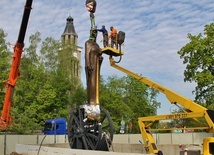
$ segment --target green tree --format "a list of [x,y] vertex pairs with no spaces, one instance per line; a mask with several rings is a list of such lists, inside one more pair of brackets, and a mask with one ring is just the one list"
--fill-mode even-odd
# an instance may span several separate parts
[[[72,106],[75,101],[70,98],[77,96],[76,89],[81,92],[81,86],[79,81],[73,79],[72,81],[69,79],[66,71],[59,67],[58,56],[58,50],[60,46],[59,41],[55,40],[52,38],[47,38],[41,43],[40,33],[37,32],[29,37],[30,46],[25,49],[25,53],[21,61],[20,71],[21,75],[17,83],[14,100],[15,104],[13,108],[14,122],[14,127],[19,126],[19,130],[14,130],[17,132],[29,132],[35,130],[37,126],[40,130],[45,120],[57,117],[67,117],[69,113],[68,107]],[[27,124],[21,121],[23,120],[30,122]],[[41,44],[41,48],[42,49],[38,50],[39,44]],[[28,115],[30,110],[32,115]],[[22,113],[22,115],[17,115],[17,113]],[[28,128],[24,125],[29,125]]]
[[123,117],[132,117],[132,113],[131,109],[123,100],[123,96],[122,96],[124,89],[124,79],[122,78],[118,78],[117,76],[108,77],[107,82],[105,82],[101,77],[100,90],[100,104],[107,110],[108,110],[112,118],[116,133],[119,133],[120,127],[120,123]]
[[19,112],[24,112],[26,106],[30,106],[32,104],[35,97],[38,92],[38,87],[44,83],[44,77],[42,77],[43,72],[43,68],[38,63],[39,61],[37,53],[37,47],[41,40],[39,32],[34,33],[36,34],[30,36],[29,40],[30,44],[29,47],[26,47],[21,60],[20,67],[20,76],[18,80],[17,81],[15,93],[14,100],[15,103],[13,107],[17,108],[21,111]]
[[[6,81],[8,79],[10,66],[11,56],[11,54],[8,49],[6,43],[6,38],[7,34],[5,33],[3,29],[0,29],[0,82],[1,80],[0,85],[0,101],[3,102],[5,95],[5,86],[3,82],[4,81]],[[2,104],[0,104],[0,108],[2,109]]]
[[157,92],[149,88],[142,83],[135,79],[129,76],[125,77],[119,78],[116,76],[111,76],[113,77],[108,77],[107,82],[106,82],[101,79],[100,96],[100,102],[103,107],[108,110],[112,118],[115,128],[116,132],[119,132],[121,124],[120,123],[123,118],[127,125],[129,125],[130,121],[133,125],[132,132],[135,133],[139,133],[138,121],[138,117],[141,117],[151,115],[155,115],[156,113],[156,109],[161,104],[156,101],[156,98]]
[[202,34],[194,35],[188,34],[188,39],[189,37],[190,42],[188,43],[179,50],[178,53],[179,54],[181,59],[183,59],[183,64],[186,64],[186,68],[184,71],[184,77],[185,75],[184,81],[195,82],[196,84],[195,91],[194,91],[196,96],[195,99],[197,102],[202,104],[208,108],[213,109],[214,109],[214,103],[213,105],[214,95],[214,48],[213,50],[214,42],[214,23],[210,23],[212,24],[205,25],[204,34],[203,36]]
[[84,105],[86,102],[87,98],[87,94],[86,90],[82,85],[78,85],[78,87],[74,90],[76,91],[72,91],[71,94],[71,99],[70,97],[71,101],[72,105],[71,104],[72,108],[76,108],[81,105]]
[[39,89],[43,86],[45,80],[44,69],[40,63],[39,65],[39,58],[37,53],[37,49],[41,41],[40,34],[39,32],[34,33],[36,34],[30,36],[29,39],[30,44],[29,47],[26,47],[23,54],[20,65],[20,75],[17,81],[14,94],[14,103],[12,107],[13,123],[13,131],[19,133],[26,133],[33,132],[34,130],[39,128],[38,124],[37,115],[37,109],[33,108],[34,102],[35,102],[35,98],[38,94],[39,93]]
[[58,68],[58,51],[60,47],[60,45],[59,41],[56,40],[51,37],[47,37],[42,43],[42,47],[40,51],[40,60],[41,62],[47,70],[52,71],[56,71]]
[[126,84],[126,89],[124,98],[124,102],[132,109],[133,115],[132,119],[134,128],[133,129],[134,133],[138,131],[138,123],[137,121],[139,117],[150,116],[156,115],[157,113],[157,108],[161,107],[160,106],[160,103],[156,101],[156,99],[158,92],[153,89],[150,88],[143,83],[138,80],[133,78],[133,77],[128,76],[125,78]]
[[[24,53],[27,59],[28,57],[30,60],[30,64],[34,65],[38,64],[39,59],[38,54],[37,55],[39,45],[41,41],[41,33],[37,31],[37,32],[29,37],[29,43],[30,43],[29,47],[25,48],[25,53]],[[24,66],[27,67],[29,66]]]
[[12,132],[20,134],[30,134],[35,132],[35,130],[40,129],[42,128],[40,126],[37,122],[37,115],[36,110],[29,106],[26,106],[24,112],[20,113],[19,109],[17,108],[13,108],[11,111],[11,112],[13,116]]

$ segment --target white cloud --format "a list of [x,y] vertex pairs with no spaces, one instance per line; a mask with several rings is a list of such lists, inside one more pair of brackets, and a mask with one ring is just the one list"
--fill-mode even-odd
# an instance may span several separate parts
[[[97,10],[95,14],[96,24],[99,27],[104,24],[109,29],[110,25],[116,27],[118,31],[121,30],[126,32],[125,48],[125,54],[120,65],[137,73],[147,77],[189,98],[195,98],[191,93],[195,85],[183,82],[183,72],[185,68],[177,53],[178,50],[188,42],[187,33],[195,34],[203,33],[204,25],[213,22],[214,12],[214,1],[208,0],[202,0],[198,1],[192,0],[166,0],[162,1],[152,0],[104,0],[97,0]],[[83,46],[82,57],[82,65],[83,71],[82,80],[85,81],[84,72],[84,42],[88,39],[90,26],[89,14],[85,7],[85,1],[79,0],[74,0],[70,1],[64,0],[59,1],[57,0],[48,1],[42,0],[34,0],[26,36],[25,41],[27,45],[29,35],[37,31],[41,32],[43,38],[52,37],[59,40],[66,24],[66,19],[69,14],[74,18],[74,25],[79,38],[79,46]],[[7,42],[15,43],[17,38],[23,11],[24,1],[10,0],[0,0],[0,26],[8,33]],[[123,76],[125,75],[110,67],[109,68],[108,59],[106,55],[102,67],[101,74],[105,77],[115,74]],[[99,34],[98,42],[100,45],[101,34]],[[163,103],[164,107],[169,106]],[[165,108],[167,112],[169,108]]]

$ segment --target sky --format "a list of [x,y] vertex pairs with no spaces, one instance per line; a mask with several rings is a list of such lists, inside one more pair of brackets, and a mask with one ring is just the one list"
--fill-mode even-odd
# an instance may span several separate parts
[[[213,22],[214,12],[214,0],[155,0],[96,0],[97,4],[95,15],[95,22],[98,29],[104,24],[109,32],[110,25],[114,27],[119,31],[124,31],[126,36],[124,45],[122,49],[125,53],[119,65],[147,78],[187,98],[192,99],[195,97],[192,92],[197,84],[184,82],[184,74],[185,66],[177,53],[179,50],[189,42],[187,35],[189,33],[193,35],[203,34],[204,26]],[[25,41],[26,47],[28,44],[28,37],[38,31],[42,34],[42,38],[51,37],[60,40],[66,24],[66,19],[69,15],[73,16],[75,29],[78,35],[78,45],[83,47],[82,54],[82,81],[85,86],[84,59],[84,43],[88,40],[90,27],[90,22],[89,13],[86,9],[85,4],[85,0],[33,0],[32,9],[26,34]],[[26,0],[0,0],[0,27],[8,34],[6,40],[14,45],[18,37],[19,30],[25,4]],[[116,74],[119,78],[127,75],[109,66],[108,56],[104,54],[104,59],[101,70],[101,75],[105,78]],[[171,105],[164,94],[158,94],[157,101],[161,102],[161,108],[157,110],[158,114],[170,114],[176,107]],[[97,43],[102,47],[102,35],[98,33]]]

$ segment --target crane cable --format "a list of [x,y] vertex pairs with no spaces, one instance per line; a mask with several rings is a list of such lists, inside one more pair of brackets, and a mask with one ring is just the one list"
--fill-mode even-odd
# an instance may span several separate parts
[[39,155],[40,150],[44,140],[46,137],[46,133],[42,140],[39,147],[37,154],[38,155]]

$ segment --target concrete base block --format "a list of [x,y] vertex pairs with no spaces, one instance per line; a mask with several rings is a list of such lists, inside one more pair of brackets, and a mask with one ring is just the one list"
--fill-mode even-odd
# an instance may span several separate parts
[[39,155],[73,155],[107,155],[145,155],[147,154],[135,153],[131,153],[113,152],[100,151],[86,150],[82,150],[66,148],[47,147],[42,146],[40,150],[41,151],[39,151],[39,146],[32,145],[28,145],[18,144],[16,146],[16,152],[22,155],[36,155],[38,154],[38,150],[39,152]]
[[[103,151],[83,150],[71,149],[68,143],[58,143],[54,144],[43,144],[40,151],[39,155],[87,155],[129,155],[146,155],[146,152],[143,145],[141,144],[123,144],[115,143],[111,146],[110,151]],[[39,145],[32,145],[16,144],[16,152],[21,154],[24,155],[37,155],[39,149]],[[180,154],[182,150],[179,146],[181,145],[164,144],[166,145],[158,145],[158,149],[162,151],[164,155],[186,155],[184,154]],[[194,151],[194,153],[195,154],[187,154],[188,155],[198,155],[197,152],[198,151],[202,152],[201,147],[202,146],[186,145],[185,148],[187,148],[189,152],[190,151]]]

